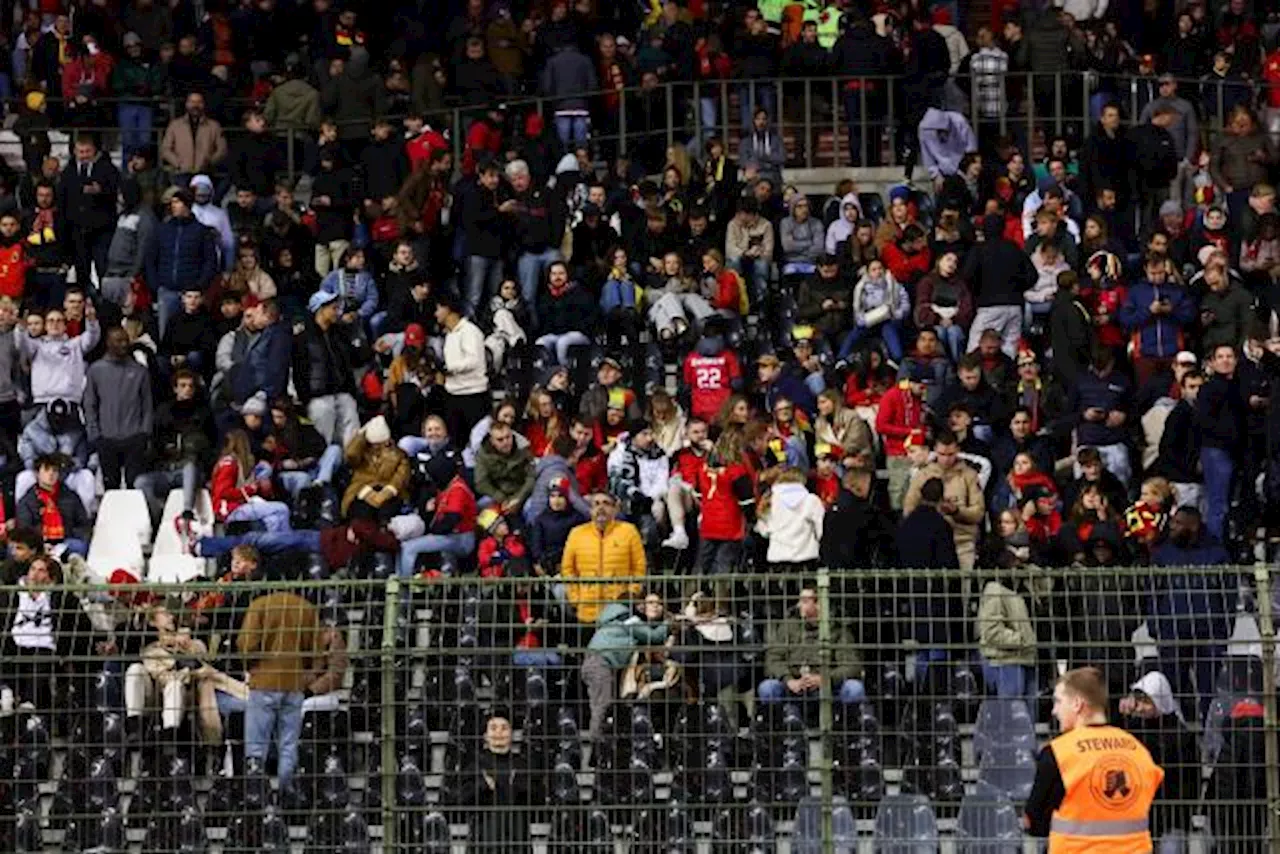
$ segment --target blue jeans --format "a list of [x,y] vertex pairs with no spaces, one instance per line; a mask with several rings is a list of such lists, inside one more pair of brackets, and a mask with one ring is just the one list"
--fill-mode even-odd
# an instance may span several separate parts
[[981,666],[988,695],[994,693],[998,698],[1020,699],[1024,700],[1031,715],[1034,720],[1037,694],[1033,668],[1020,665],[992,665],[984,659]]
[[753,127],[753,117],[757,108],[762,108],[767,112],[771,120],[777,120],[776,101],[776,91],[774,84],[757,81],[737,84],[740,103],[740,128],[744,136],[750,133]]
[[276,501],[251,501],[236,508],[226,518],[226,522],[262,522],[269,533],[288,532],[291,528],[289,507],[284,503]]
[[143,473],[135,479],[134,488],[141,490],[146,498],[153,520],[159,520],[170,490],[181,487],[183,494],[183,510],[194,510],[197,492],[200,482],[200,473],[197,465],[193,460],[182,463],[181,468]]
[[181,312],[181,292],[164,289],[160,289],[157,294],[158,312],[158,326],[160,335],[163,336],[170,319]]
[[281,483],[292,498],[296,499],[302,490],[313,485],[328,485],[332,480],[334,472],[341,465],[343,458],[343,448],[336,444],[328,445],[316,464],[307,469],[280,472]]
[[847,360],[862,339],[878,333],[888,353],[888,358],[896,362],[901,361],[903,354],[901,325],[896,320],[887,320],[874,327],[855,326],[846,336],[837,355],[837,360]]
[[442,571],[449,575],[455,558],[469,555],[476,547],[474,532],[467,533],[439,535],[429,534],[402,542],[397,573],[401,578],[408,578],[413,575],[418,556],[425,553],[439,553],[443,556]]
[[320,532],[315,530],[291,530],[277,532],[265,531],[257,531],[235,536],[218,536],[202,537],[199,541],[199,552],[201,557],[215,558],[228,553],[239,544],[251,545],[264,554],[273,554],[291,551],[314,553],[320,553]]
[[706,141],[713,137],[721,135],[718,125],[718,96],[711,96],[701,95],[699,99],[699,112],[701,123],[701,138],[697,141],[700,149],[705,145]]
[[953,324],[947,327],[941,326],[934,327],[935,332],[945,348],[953,363],[957,363],[965,353],[966,335],[963,329]]
[[553,248],[548,248],[538,252],[522,252],[517,260],[517,274],[523,299],[531,317],[531,327],[537,328],[536,305],[541,286],[548,267],[553,263],[562,260],[559,251]]
[[124,161],[127,162],[133,153],[149,145],[154,115],[152,107],[138,104],[123,103],[118,106],[117,115]]
[[1210,447],[1201,447],[1200,458],[1203,473],[1205,502],[1207,507],[1205,518],[1205,526],[1208,532],[1222,541],[1225,528],[1225,520],[1229,509],[1230,493],[1234,471],[1234,462],[1230,453],[1220,448]]
[[487,295],[496,294],[502,281],[503,268],[501,259],[492,259],[470,255],[467,266],[465,299],[468,316],[475,317]]
[[[816,699],[819,692],[813,691],[798,695],[789,695],[787,686],[783,680],[777,679],[766,679],[759,684],[756,693],[757,700],[762,703],[771,703],[783,700],[789,696],[793,696],[799,699]],[[859,703],[866,699],[866,693],[864,683],[858,679],[846,679],[840,684],[837,694],[838,702],[844,705],[851,705]]]
[[562,659],[557,651],[544,649],[517,649],[513,654],[513,664],[517,667],[535,667],[545,669],[562,666]]
[[62,545],[66,548],[69,553],[77,555],[83,558],[87,557],[89,549],[86,542],[77,538],[67,538],[62,541]]
[[1032,326],[1037,317],[1047,317],[1050,313],[1052,309],[1052,301],[1040,303],[1024,302],[1023,313],[1023,323],[1024,329]]
[[729,262],[729,266],[743,278],[749,290],[751,309],[758,312],[762,307],[765,298],[770,268],[770,263],[762,258],[755,258],[744,256]]
[[304,693],[300,692],[268,691],[251,690],[245,713],[245,759],[257,759],[265,765],[273,738],[277,742],[278,758],[278,776],[281,787],[286,786],[294,773],[298,758],[298,746],[302,730]]
[[546,350],[549,355],[553,355],[558,365],[567,366],[569,349],[574,346],[589,346],[591,341],[586,334],[578,331],[572,331],[558,335],[552,334],[543,335],[536,340],[536,345]]
[[567,149],[571,149],[588,141],[589,131],[589,118],[585,115],[555,115],[555,123],[557,134],[563,146]]

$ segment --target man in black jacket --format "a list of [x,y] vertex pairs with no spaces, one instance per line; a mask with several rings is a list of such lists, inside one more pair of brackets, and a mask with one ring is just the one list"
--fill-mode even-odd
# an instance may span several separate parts
[[88,290],[91,282],[91,268],[95,266],[100,276],[106,276],[109,247],[117,219],[116,202],[120,179],[119,173],[108,157],[101,156],[96,138],[88,134],[81,134],[75,143],[75,161],[64,173],[58,185],[56,207],[64,226],[57,231],[69,233],[74,249],[76,281]]
[[968,253],[960,278],[970,284],[977,309],[970,329],[967,350],[977,349],[982,333],[987,329],[994,329],[1001,334],[1003,351],[1010,359],[1015,358],[1022,331],[1024,292],[1034,285],[1038,277],[1037,271],[1027,255],[1013,243],[1004,237],[1005,219],[992,213],[983,219],[984,242]]
[[859,12],[849,12],[857,17],[834,45],[831,58],[831,73],[841,78],[848,131],[851,166],[880,165],[880,142],[877,123],[887,112],[889,83],[881,78],[896,71],[895,50],[891,41],[876,32],[871,22]]
[[536,307],[540,290],[549,266],[560,259],[559,247],[553,244],[550,219],[550,203],[545,190],[533,183],[528,164],[522,160],[515,160],[508,163],[505,170],[510,186],[510,194],[502,204],[504,208],[509,204],[510,230],[518,252],[517,270],[522,296],[531,317],[533,328],[537,326]]
[[475,316],[486,296],[496,294],[502,278],[503,220],[501,214],[514,213],[518,204],[510,198],[499,206],[497,192],[501,180],[498,164],[488,161],[479,167],[475,186],[461,194],[459,222],[463,232],[465,252],[468,257],[465,297],[467,315]]
[[1199,507],[1202,502],[1202,478],[1199,471],[1200,437],[1194,423],[1196,401],[1205,378],[1197,369],[1183,373],[1180,382],[1180,398],[1166,416],[1159,444],[1159,454],[1149,473],[1169,479],[1175,492],[1176,507],[1188,506]]
[[1169,186],[1178,173],[1179,160],[1174,139],[1169,130],[1180,117],[1172,103],[1162,102],[1154,107],[1149,123],[1135,125],[1128,130],[1128,137],[1132,153],[1132,169],[1135,182],[1134,193],[1140,201],[1139,228],[1145,229],[1159,224],[1161,206],[1168,200]]
[[293,349],[293,378],[297,397],[307,408],[307,415],[327,444],[345,445],[360,426],[355,397],[355,387],[349,351],[350,330],[338,321],[338,299],[335,294],[319,291],[311,296],[307,306],[311,317],[296,337]]
[[394,127],[390,121],[384,118],[376,121],[373,128],[371,141],[361,153],[360,168],[364,189],[363,198],[366,209],[374,202],[383,202],[397,195],[410,173],[410,164],[403,139],[394,133]]
[[1049,321],[1050,339],[1054,357],[1052,364],[1055,373],[1067,389],[1074,385],[1078,376],[1088,370],[1093,346],[1094,334],[1090,313],[1079,297],[1079,279],[1075,271],[1065,271],[1058,276],[1058,290],[1051,309]]
[[[230,176],[233,184],[238,190],[251,189],[261,199],[268,199],[272,194],[277,174],[287,171],[280,140],[273,134],[268,132],[266,121],[262,113],[255,109],[246,112],[243,121],[245,132],[234,139],[230,159]],[[259,211],[260,216],[266,211]]]
[[1213,349],[1210,360],[1212,376],[1200,391],[1196,401],[1195,422],[1201,441],[1200,461],[1203,475],[1206,508],[1205,526],[1211,535],[1224,543],[1225,526],[1239,450],[1246,434],[1245,422],[1246,404],[1242,397],[1237,370],[1237,355],[1233,345],[1220,344]]

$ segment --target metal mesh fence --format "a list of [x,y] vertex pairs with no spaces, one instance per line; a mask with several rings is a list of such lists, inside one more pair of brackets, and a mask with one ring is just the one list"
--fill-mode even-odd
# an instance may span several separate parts
[[565,585],[556,577],[271,583],[236,581],[168,587],[62,587],[31,571],[19,586],[3,589],[3,663],[0,675],[0,849],[7,851],[575,851],[729,852],[906,851],[1015,852],[1023,850],[1022,806],[1030,793],[1038,751],[1056,734],[1051,693],[1058,674],[1082,664],[1103,668],[1111,690],[1109,718],[1138,736],[1167,774],[1151,818],[1159,850],[1275,851],[1277,790],[1271,585],[1267,571],[1238,567],[1140,569],[1083,565],[1067,569],[969,573],[858,570],[701,577],[669,574],[621,585]]

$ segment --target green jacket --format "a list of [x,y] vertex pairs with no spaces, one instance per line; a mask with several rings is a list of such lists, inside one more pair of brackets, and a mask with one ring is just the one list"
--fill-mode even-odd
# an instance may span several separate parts
[[497,453],[487,436],[477,451],[475,459],[475,482],[477,495],[489,497],[499,502],[517,501],[522,502],[531,494],[535,479],[535,464],[529,449],[516,447],[508,454]]
[[603,608],[597,620],[598,626],[588,645],[588,650],[598,653],[616,671],[626,666],[637,647],[662,645],[670,633],[666,623],[648,623],[633,613],[631,607],[618,603],[611,603]]
[[293,129],[314,130],[318,128],[321,120],[320,100],[318,91],[303,80],[296,79],[288,81],[272,90],[264,107],[264,115],[268,125],[274,129],[281,130]]
[[112,70],[111,81],[112,94],[122,98],[151,98],[161,93],[164,77],[161,66],[157,63],[135,60],[125,57]]
[[767,635],[766,675],[771,678],[783,680],[800,677],[803,668],[826,675],[835,686],[847,679],[861,677],[863,670],[862,660],[853,643],[852,635],[846,627],[833,624],[830,643],[824,651],[819,643],[818,622],[809,623],[798,618],[790,618],[770,625]]

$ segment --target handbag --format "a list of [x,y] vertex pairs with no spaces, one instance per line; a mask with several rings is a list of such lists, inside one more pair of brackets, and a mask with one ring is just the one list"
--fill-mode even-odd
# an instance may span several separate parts
[[864,314],[864,325],[870,327],[878,325],[889,319],[890,315],[890,308],[886,305],[882,304]]
[[953,320],[958,313],[958,306],[943,306],[935,304],[931,304],[931,309],[941,318],[945,320]]

